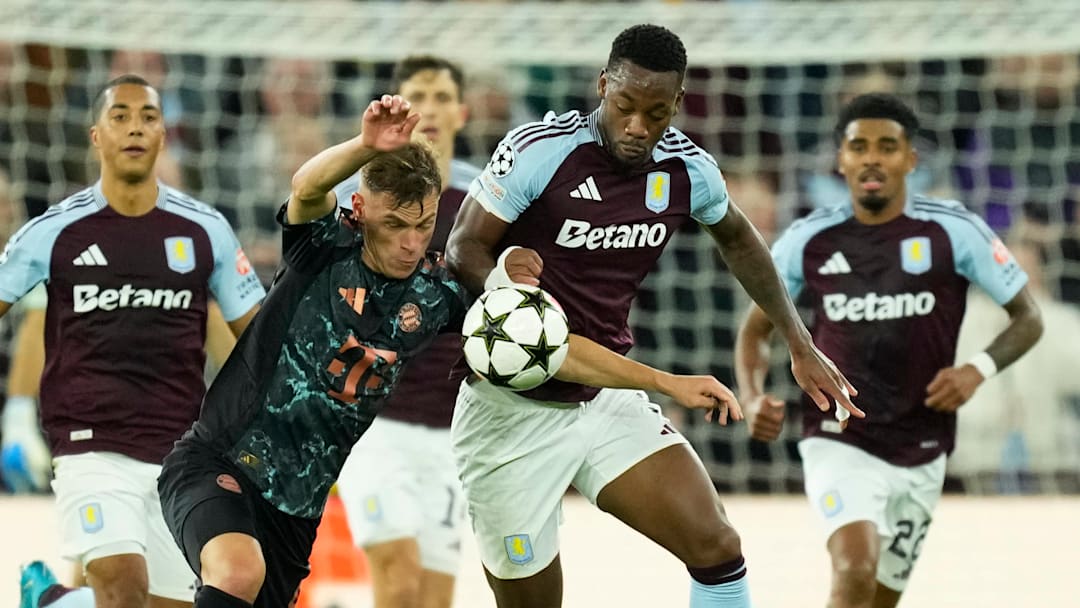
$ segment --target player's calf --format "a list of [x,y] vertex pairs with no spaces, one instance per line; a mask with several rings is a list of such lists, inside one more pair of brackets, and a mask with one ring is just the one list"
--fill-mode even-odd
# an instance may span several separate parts
[[408,608],[420,606],[423,569],[420,561],[419,548],[415,539],[400,539],[364,547],[371,569],[376,608]]

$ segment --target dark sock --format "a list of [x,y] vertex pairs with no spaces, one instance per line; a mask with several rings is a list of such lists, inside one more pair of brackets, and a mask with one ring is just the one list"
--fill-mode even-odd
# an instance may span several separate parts
[[718,585],[727,583],[746,576],[745,560],[741,555],[738,558],[723,563],[715,566],[700,568],[687,568],[692,578],[703,585]]
[[204,586],[199,590],[194,604],[194,608],[253,608],[253,605],[242,599],[231,595],[221,590],[211,586]]

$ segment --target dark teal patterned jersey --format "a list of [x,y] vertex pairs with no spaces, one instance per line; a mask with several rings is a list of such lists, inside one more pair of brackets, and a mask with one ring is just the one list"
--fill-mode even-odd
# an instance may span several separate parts
[[208,444],[238,466],[260,488],[263,497],[283,512],[300,517],[317,518],[351,448],[368,427],[401,374],[405,363],[443,332],[459,329],[467,305],[465,290],[450,277],[440,259],[431,255],[406,279],[390,279],[369,269],[359,260],[363,242],[359,234],[336,212],[304,225],[288,225],[278,213],[283,227],[283,264],[261,308],[209,390],[199,418],[184,439]]

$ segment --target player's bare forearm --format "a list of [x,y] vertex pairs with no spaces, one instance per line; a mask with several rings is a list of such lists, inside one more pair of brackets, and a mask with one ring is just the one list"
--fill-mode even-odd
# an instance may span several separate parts
[[758,232],[735,205],[731,205],[725,217],[716,224],[706,227],[714,238],[728,267],[753,300],[785,338],[793,351],[808,350],[811,345],[810,335],[801,320],[780,278],[764,241]]
[[471,293],[481,293],[484,288],[485,279],[494,267],[496,260],[495,248],[509,225],[486,211],[480,203],[470,196],[464,200],[448,238],[446,249],[446,261],[451,271]]
[[1009,324],[992,342],[986,350],[997,365],[998,370],[1002,370],[1014,362],[1031,348],[1040,338],[1043,332],[1043,324],[1040,309],[1025,286],[1014,298],[1003,306],[1009,315]]
[[745,403],[765,393],[765,381],[769,368],[771,349],[770,342],[773,326],[762,310],[755,304],[751,304],[743,321],[739,328],[735,344],[735,373],[740,399]]
[[567,357],[554,377],[560,380],[596,387],[663,391],[665,376],[671,375],[623,356],[589,339],[572,333],[569,338],[569,349]]
[[288,205],[288,218],[291,223],[303,223],[322,216],[332,211],[337,202],[335,197],[331,194],[335,186],[358,171],[361,167],[372,159],[379,152],[362,144],[360,135],[349,140],[326,149],[304,163],[292,177],[291,193]]

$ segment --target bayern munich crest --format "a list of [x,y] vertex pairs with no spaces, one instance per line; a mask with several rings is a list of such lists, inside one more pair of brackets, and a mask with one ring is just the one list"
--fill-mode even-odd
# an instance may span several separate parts
[[415,304],[410,302],[403,305],[399,311],[398,316],[398,326],[403,332],[410,333],[415,331],[421,326],[422,316],[420,308]]

